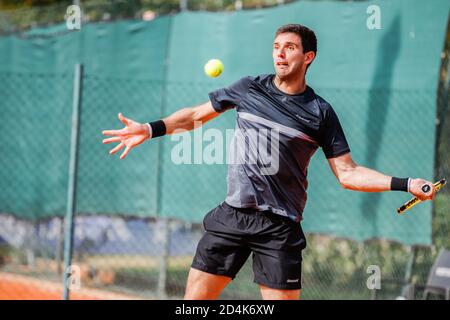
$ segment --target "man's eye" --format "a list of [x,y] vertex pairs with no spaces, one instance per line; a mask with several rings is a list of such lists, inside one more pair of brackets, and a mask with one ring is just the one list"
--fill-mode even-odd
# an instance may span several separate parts
[[288,46],[289,51],[290,50],[294,50],[294,46]]

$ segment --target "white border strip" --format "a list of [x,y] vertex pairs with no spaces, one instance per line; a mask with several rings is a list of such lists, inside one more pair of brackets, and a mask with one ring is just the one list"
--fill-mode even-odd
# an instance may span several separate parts
[[292,137],[297,137],[303,139],[316,145],[318,145],[318,143],[312,138],[304,133],[300,131],[283,125],[278,123],[249,113],[243,112],[237,112],[238,116],[243,119],[251,121],[262,124],[269,127],[276,129],[283,133]]

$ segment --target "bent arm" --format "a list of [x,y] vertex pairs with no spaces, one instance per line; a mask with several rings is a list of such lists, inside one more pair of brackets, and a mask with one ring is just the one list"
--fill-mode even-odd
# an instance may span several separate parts
[[334,174],[343,188],[356,191],[371,192],[379,192],[391,190],[391,181],[392,177],[371,169],[356,164],[353,160],[350,153],[348,153],[338,157],[329,159],[328,160],[329,164]]
[[[350,153],[348,153],[338,157],[328,159],[329,165],[340,184],[343,188],[356,191],[369,192],[379,192],[392,190],[391,187],[392,176],[389,176],[372,169],[361,166],[355,163],[352,158]],[[409,192],[421,200],[426,200],[433,199],[435,194],[435,189],[432,183],[423,179],[410,179],[408,191]],[[430,192],[423,192],[422,187],[426,184],[430,186]]]
[[199,127],[221,114],[216,112],[213,107],[210,101],[202,104],[194,107],[189,107],[181,109],[177,111],[165,118],[163,120],[166,127],[166,133],[169,134],[177,133],[177,131],[193,130]]

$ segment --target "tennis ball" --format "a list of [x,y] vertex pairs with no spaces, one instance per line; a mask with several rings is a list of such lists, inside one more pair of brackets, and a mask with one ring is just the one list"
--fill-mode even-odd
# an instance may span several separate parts
[[222,62],[220,60],[216,59],[211,59],[205,64],[204,69],[205,73],[209,76],[215,78],[213,77],[218,77],[223,71],[224,70],[224,66]]

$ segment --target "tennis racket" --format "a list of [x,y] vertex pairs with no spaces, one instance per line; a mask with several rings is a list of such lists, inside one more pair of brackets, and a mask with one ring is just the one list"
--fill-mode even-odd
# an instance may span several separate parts
[[[422,201],[416,197],[415,197],[410,200],[397,209],[397,214],[402,214],[406,211],[410,209],[414,206]],[[442,179],[435,183],[434,184],[435,190],[436,192],[440,190],[447,183],[447,179]],[[430,191],[431,187],[428,185],[424,185],[422,186],[422,190],[426,193]]]

